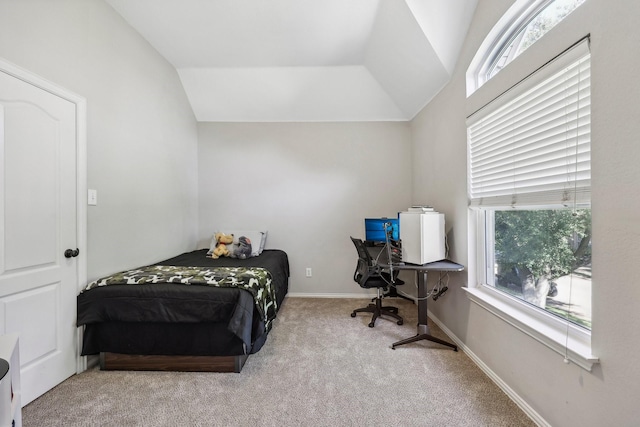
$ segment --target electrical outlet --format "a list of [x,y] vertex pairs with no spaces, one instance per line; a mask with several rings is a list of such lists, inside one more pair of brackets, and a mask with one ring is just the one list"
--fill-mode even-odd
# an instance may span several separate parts
[[312,268],[306,268],[306,277],[312,277]]

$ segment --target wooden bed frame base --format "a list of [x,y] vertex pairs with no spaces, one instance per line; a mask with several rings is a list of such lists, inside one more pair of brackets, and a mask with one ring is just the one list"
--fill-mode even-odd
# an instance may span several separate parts
[[139,370],[162,371],[203,372],[231,372],[240,373],[249,355],[227,356],[177,356],[155,355],[133,355],[105,352],[100,352],[100,370]]

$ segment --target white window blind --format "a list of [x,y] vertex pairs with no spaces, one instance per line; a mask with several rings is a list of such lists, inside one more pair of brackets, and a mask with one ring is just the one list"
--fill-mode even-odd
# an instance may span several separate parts
[[532,74],[468,118],[469,196],[471,206],[490,206],[494,207],[547,205],[584,206],[590,203],[590,57],[587,38]]

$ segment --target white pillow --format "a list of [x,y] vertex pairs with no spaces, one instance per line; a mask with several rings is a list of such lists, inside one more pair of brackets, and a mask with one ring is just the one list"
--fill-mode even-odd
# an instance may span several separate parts
[[268,231],[266,229],[265,231],[261,231],[262,235],[262,237],[260,245],[260,249],[259,250],[261,254],[264,249],[266,244],[267,235]]

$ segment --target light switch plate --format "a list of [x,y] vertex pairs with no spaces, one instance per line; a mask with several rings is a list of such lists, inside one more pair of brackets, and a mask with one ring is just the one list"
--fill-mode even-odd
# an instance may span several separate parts
[[97,190],[93,189],[89,189],[88,192],[88,205],[92,205],[93,206],[97,205]]

